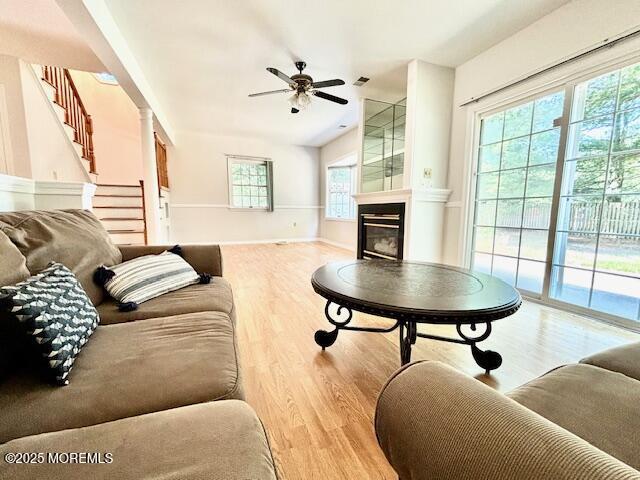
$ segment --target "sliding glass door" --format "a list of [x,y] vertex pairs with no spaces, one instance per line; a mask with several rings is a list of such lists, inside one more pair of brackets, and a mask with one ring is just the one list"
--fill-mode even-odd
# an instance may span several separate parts
[[632,65],[577,85],[574,90],[567,141],[550,286],[550,296],[557,300],[634,320],[640,320],[640,189],[640,65]]
[[542,293],[547,253],[547,243],[560,135],[560,128],[554,126],[555,120],[562,116],[564,92],[556,92],[484,118],[481,126],[475,211],[473,253],[472,265],[474,269],[492,274],[521,289],[538,294]]
[[607,318],[619,317],[640,322],[640,64],[635,64],[482,117],[479,137],[471,261],[472,268],[497,276],[526,293],[552,303],[557,302],[573,306],[579,310],[604,312]]

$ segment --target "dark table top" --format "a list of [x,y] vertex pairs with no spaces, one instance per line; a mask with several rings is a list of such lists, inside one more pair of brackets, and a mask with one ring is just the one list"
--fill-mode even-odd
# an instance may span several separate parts
[[496,277],[456,267],[438,264],[408,261],[352,260],[330,263],[316,270],[312,277],[312,286],[317,293],[331,301],[352,309],[386,317],[407,319],[428,323],[480,323],[505,317],[515,312],[521,304],[521,297],[517,290]]

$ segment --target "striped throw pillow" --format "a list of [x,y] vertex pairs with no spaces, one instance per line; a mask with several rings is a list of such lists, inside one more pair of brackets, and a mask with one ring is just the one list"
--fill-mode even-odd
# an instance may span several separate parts
[[113,272],[113,276],[104,283],[104,287],[111,296],[122,304],[133,303],[138,304],[159,296],[200,282],[200,277],[187,261],[178,255],[166,250],[162,254],[142,256],[108,268]]

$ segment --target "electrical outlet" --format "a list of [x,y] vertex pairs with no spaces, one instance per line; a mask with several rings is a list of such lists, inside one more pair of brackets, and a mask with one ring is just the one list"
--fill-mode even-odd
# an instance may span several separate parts
[[423,174],[423,178],[426,180],[431,179],[432,177],[432,169],[430,168],[424,168]]
[[297,226],[297,222],[293,222],[293,227],[296,227]]

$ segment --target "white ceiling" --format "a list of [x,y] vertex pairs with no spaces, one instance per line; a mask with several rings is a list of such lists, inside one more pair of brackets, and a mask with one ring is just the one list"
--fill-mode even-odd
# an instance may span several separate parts
[[[292,2],[288,0],[105,0],[160,102],[177,130],[189,130],[215,134],[252,135],[293,144],[319,146],[341,134],[340,124],[351,126],[357,123],[358,99],[364,97],[394,101],[404,97],[407,64],[413,57],[448,66],[459,65],[560,6],[569,0],[326,0],[319,2]],[[254,98],[247,98],[248,93],[285,88],[286,84],[265,70],[268,66],[277,68],[289,75],[295,73],[293,62],[299,59],[308,63],[306,72],[317,81],[341,77],[348,85],[329,88],[327,92],[349,99],[349,105],[342,106],[314,98],[310,108],[296,115],[290,115],[286,94]],[[372,79],[366,86],[359,89],[351,85],[361,75]]]
[[53,65],[94,72],[101,72],[105,70],[103,65],[61,10],[54,0],[0,0],[0,54],[10,55],[21,58],[33,63]]

